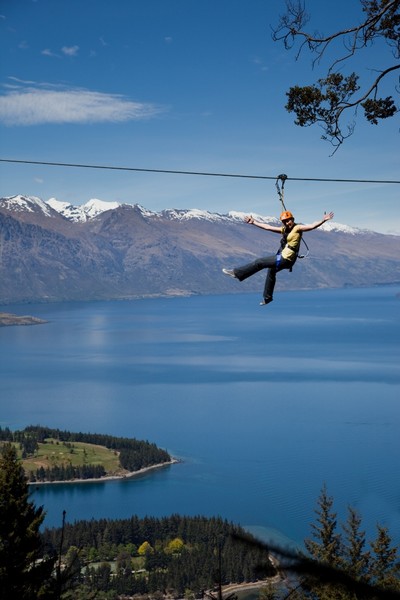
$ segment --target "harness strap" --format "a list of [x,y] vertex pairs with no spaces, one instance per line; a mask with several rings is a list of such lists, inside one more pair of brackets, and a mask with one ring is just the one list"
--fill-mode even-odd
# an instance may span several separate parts
[[[276,260],[275,267],[277,271],[279,271],[281,267],[282,256],[280,252],[279,251],[276,255]],[[288,270],[290,271],[288,272],[292,272],[293,265],[291,265]]]
[[309,248],[303,237],[302,237],[301,241],[303,242],[306,248],[306,253],[301,255],[299,253],[298,258],[304,259],[302,258],[307,258],[309,254]]

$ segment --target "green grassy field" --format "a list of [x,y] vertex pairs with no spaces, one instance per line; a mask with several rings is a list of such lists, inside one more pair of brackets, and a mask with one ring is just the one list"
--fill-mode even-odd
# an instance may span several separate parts
[[[102,465],[108,475],[117,475],[123,473],[123,469],[120,468],[118,455],[114,450],[110,450],[102,446],[79,442],[67,443],[53,439],[49,439],[44,443],[39,443],[39,449],[35,455],[22,460],[23,468],[27,474],[31,471],[36,472],[40,467],[49,468],[71,464],[72,466],[95,465]],[[16,445],[18,452],[21,455],[18,445]]]

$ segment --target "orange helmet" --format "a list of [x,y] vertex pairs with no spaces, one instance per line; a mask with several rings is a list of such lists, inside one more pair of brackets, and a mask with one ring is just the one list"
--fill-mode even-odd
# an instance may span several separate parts
[[294,218],[293,214],[289,211],[283,211],[280,216],[280,220],[283,221],[289,219],[294,219]]

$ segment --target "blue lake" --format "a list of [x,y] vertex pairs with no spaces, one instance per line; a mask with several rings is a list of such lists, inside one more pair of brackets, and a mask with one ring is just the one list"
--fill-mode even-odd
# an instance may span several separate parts
[[394,542],[400,544],[400,476],[398,467],[400,446],[400,331],[398,286],[376,288],[309,291],[276,294],[275,303],[259,308],[257,295],[250,294],[110,302],[57,304],[1,307],[3,311],[34,315],[50,321],[42,326],[0,328],[0,426],[18,429],[34,423],[67,430],[102,433],[147,439],[166,449],[183,462],[136,479],[88,484],[43,486],[34,488],[31,497],[47,511],[45,526],[60,525],[64,508],[68,521],[93,518],[180,514],[222,515],[280,543],[300,543],[310,535],[316,501],[325,483],[341,522],[346,519],[348,505],[358,508],[369,538],[375,537],[375,523],[388,526]]

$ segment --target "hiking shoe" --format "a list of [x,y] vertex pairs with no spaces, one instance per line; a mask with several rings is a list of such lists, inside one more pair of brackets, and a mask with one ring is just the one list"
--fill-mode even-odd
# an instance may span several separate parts
[[227,269],[223,268],[222,271],[224,274],[233,278],[236,278],[236,276],[234,272],[234,270]]
[[268,304],[273,301],[273,298],[271,297],[267,298],[265,298],[260,302],[260,306],[263,306]]

